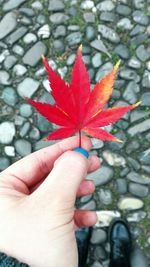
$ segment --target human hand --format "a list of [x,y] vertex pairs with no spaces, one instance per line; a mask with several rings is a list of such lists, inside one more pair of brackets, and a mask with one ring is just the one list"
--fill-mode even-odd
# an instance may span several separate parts
[[[85,180],[86,174],[95,170],[99,167],[99,161],[97,157],[93,155],[87,159],[81,154],[70,150],[78,147],[78,137],[74,136],[52,146],[37,151],[15,163],[5,170],[0,175],[0,251],[5,253],[33,267],[77,267],[78,263],[78,256],[75,235],[75,228],[85,226],[92,226],[97,222],[96,213],[92,211],[75,210],[75,198],[81,196],[91,194],[95,188],[92,181]],[[89,138],[82,136],[82,144],[83,148],[89,151],[91,147],[91,142]]]

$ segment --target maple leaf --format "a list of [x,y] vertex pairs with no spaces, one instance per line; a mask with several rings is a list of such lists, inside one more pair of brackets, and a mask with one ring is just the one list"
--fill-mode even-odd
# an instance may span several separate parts
[[47,140],[56,140],[71,136],[77,132],[79,132],[80,140],[79,146],[81,146],[81,132],[101,140],[116,141],[120,141],[120,140],[102,128],[115,122],[121,118],[127,112],[133,109],[138,106],[140,102],[131,105],[118,107],[114,107],[106,109],[104,108],[112,93],[114,84],[115,78],[117,74],[119,66],[119,62],[114,66],[113,70],[109,73],[96,84],[92,91],[90,88],[90,79],[84,63],[82,57],[82,46],[80,46],[77,55],[76,60],[72,72],[71,80],[70,84],[67,84],[49,65],[45,57],[42,57],[43,63],[47,72],[50,85],[51,89],[52,89],[51,93],[55,101],[55,105],[40,102],[27,98],[26,99],[31,105],[35,107],[38,112],[51,122],[63,127],[56,130],[48,135]]

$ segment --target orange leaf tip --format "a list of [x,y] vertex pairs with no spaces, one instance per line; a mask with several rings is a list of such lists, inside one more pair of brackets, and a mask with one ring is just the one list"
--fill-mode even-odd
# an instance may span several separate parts
[[141,104],[142,101],[140,101],[132,105],[132,107],[133,109],[137,107]]
[[116,142],[123,143],[124,141],[120,139],[116,138],[115,139],[114,141]]
[[45,60],[46,59],[44,55],[41,56],[42,60]]
[[78,49],[79,52],[82,52],[83,45],[81,44]]

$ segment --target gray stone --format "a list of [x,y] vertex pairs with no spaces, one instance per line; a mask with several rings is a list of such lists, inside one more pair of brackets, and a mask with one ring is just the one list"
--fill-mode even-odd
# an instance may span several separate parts
[[39,132],[38,128],[34,127],[33,126],[29,134],[30,139],[37,140],[41,139],[40,138],[40,130]]
[[103,37],[113,43],[118,43],[120,42],[120,38],[118,34],[112,29],[107,26],[103,25],[104,24],[99,24],[98,27],[98,32],[101,33],[102,37]]
[[[133,182],[138,183],[144,185],[150,185],[150,179],[144,175],[141,174],[141,175],[138,173],[133,171],[129,173],[128,172],[127,179]],[[149,162],[150,160],[150,151],[149,153]],[[143,156],[144,158],[144,152],[141,158],[142,159]],[[142,162],[143,164],[143,161],[141,159]],[[145,154],[146,156],[146,153]]]
[[73,32],[75,33],[70,33],[66,38],[66,40],[69,46],[71,46],[76,45],[81,43],[82,39],[82,33],[78,32]]
[[126,150],[127,154],[131,154],[132,152],[137,150],[140,146],[138,142],[139,141],[134,140],[130,142],[129,142],[126,147]]
[[115,7],[114,3],[113,2],[109,0],[104,0],[106,1],[102,1],[96,6],[99,11],[112,11]]
[[28,29],[26,28],[28,27],[23,26],[18,28],[17,29],[17,30],[12,33],[6,38],[6,42],[11,45],[15,43],[17,41],[23,36],[25,35]]
[[91,0],[85,0],[84,2],[83,0],[80,7],[85,10],[88,10],[93,8],[94,6],[94,2]]
[[30,8],[24,7],[23,7],[19,9],[20,13],[22,13],[26,15],[28,17],[33,17],[35,14],[34,10]]
[[103,147],[104,146],[104,142],[95,138],[91,138],[92,145],[92,149],[99,149]]
[[91,267],[103,267],[103,265],[97,261],[95,261],[92,265]]
[[145,120],[142,122],[134,126],[132,126],[129,128],[127,132],[132,136],[133,136],[137,134],[143,133],[150,129],[150,119],[146,119],[148,120]]
[[30,127],[30,123],[29,122],[25,122],[25,124],[21,127],[20,131],[20,135],[21,137],[25,137],[29,131]]
[[18,94],[22,97],[28,97],[28,98],[32,97],[33,94],[37,91],[40,84],[39,82],[31,78],[26,78],[20,83],[19,84],[17,88]]
[[48,10],[51,11],[59,11],[64,10],[64,6],[65,7],[62,1],[58,0],[50,0],[49,3]]
[[100,21],[112,22],[116,21],[116,17],[115,13],[109,12],[101,12],[100,19]]
[[96,208],[96,204],[94,200],[92,200],[87,203],[81,206],[80,209],[85,210],[95,210]]
[[43,9],[43,5],[42,5],[41,1],[36,1],[31,4],[31,5],[33,9],[38,10],[38,11]]
[[57,26],[57,27],[52,33],[55,38],[62,37],[64,37],[66,34],[66,27],[62,25],[61,25]]
[[140,162],[143,164],[145,164],[150,165],[150,149],[146,149],[148,150],[143,151],[141,155],[139,157]]
[[102,41],[103,40],[97,39],[95,40],[90,43],[91,47],[95,48],[97,50],[106,54],[110,57],[111,57],[111,56],[106,47]]
[[142,200],[138,198],[132,197],[125,197],[121,198],[118,204],[118,208],[121,210],[135,210],[140,209],[142,208],[144,204]]
[[24,139],[18,139],[15,143],[15,147],[16,151],[19,155],[23,157],[31,153],[32,150],[31,143]]
[[144,165],[141,166],[141,167],[143,171],[149,174],[150,174],[150,166]]
[[107,255],[103,247],[101,246],[96,246],[96,248],[94,250],[94,259],[100,261],[101,263],[101,260],[105,260],[107,257]]
[[145,32],[145,27],[140,25],[136,25],[130,33],[130,36],[134,36],[139,34]]
[[136,36],[131,39],[130,38],[130,42],[131,46],[135,47],[134,46],[136,47],[142,44],[146,41],[147,41],[147,36],[144,32],[144,34],[140,34]]
[[4,62],[4,66],[6,70],[7,70],[11,69],[14,65],[16,63],[17,59],[14,55],[10,55],[8,56],[7,56]]
[[11,84],[10,77],[9,73],[3,70],[0,70],[0,84],[5,85],[7,85]]
[[63,41],[59,40],[54,40],[53,43],[53,50],[57,53],[63,53],[65,51],[65,47]]
[[101,244],[105,242],[107,238],[106,232],[102,229],[94,229],[92,233],[91,239],[90,240],[91,244]]
[[3,10],[5,11],[8,11],[14,9],[18,7],[25,2],[27,1],[25,0],[11,0],[7,1],[3,6]]
[[131,157],[126,158],[128,159],[128,162],[131,167],[132,168],[136,171],[139,171],[141,167],[138,161]]
[[128,6],[120,4],[118,4],[116,10],[117,13],[124,16],[128,16],[131,12],[131,8],[128,7]]
[[140,92],[139,91],[139,85],[133,81],[132,81],[128,83],[127,87],[124,92],[123,95],[124,99],[130,103],[131,104],[135,103],[137,101],[137,97],[136,93]]
[[28,104],[22,104],[20,107],[20,115],[24,117],[28,117],[27,118],[31,116],[32,114],[32,106]]
[[95,14],[94,14],[91,12],[87,12],[83,14],[83,17],[86,23],[94,23],[95,21]]
[[145,70],[142,81],[142,85],[143,87],[150,88],[150,72],[146,70]]
[[139,59],[144,62],[148,60],[150,57],[150,51],[147,50],[144,46],[145,45],[140,45],[136,50],[136,54]]
[[148,21],[148,16],[145,15],[144,12],[140,11],[141,10],[137,10],[133,12],[133,20],[137,23],[138,23],[142,25],[148,25],[149,19]]
[[125,194],[127,191],[127,183],[125,179],[118,178],[116,181],[117,187],[117,191],[121,194]]
[[124,157],[120,155],[109,150],[104,150],[102,154],[103,156],[103,157],[107,163],[111,166],[119,166],[117,167],[121,166],[125,166],[126,165],[126,161]]
[[139,222],[145,218],[146,216],[146,212],[142,211],[135,211],[137,212],[133,212],[127,216],[128,223],[129,222]]
[[95,81],[96,79],[96,83],[97,82],[103,78],[105,76],[111,71],[113,67],[112,63],[108,62],[106,63],[101,67],[100,68],[96,74]]
[[10,157],[14,157],[15,155],[15,150],[14,146],[5,146],[4,149],[5,154]]
[[14,45],[12,49],[14,53],[16,53],[18,55],[22,56],[24,53],[24,49],[19,45]]
[[10,163],[9,159],[5,157],[0,157],[0,171],[2,171],[8,167],[9,167]]
[[137,74],[135,71],[127,68],[126,69],[122,69],[119,73],[119,76],[124,79],[127,80],[134,80],[135,82],[139,82],[140,80],[140,76],[138,75]]
[[[142,100],[141,106],[150,106],[150,93],[148,92],[143,94],[142,93],[141,102]],[[150,77],[150,76],[149,75],[149,77]]]
[[116,47],[114,50],[114,52],[118,55],[123,59],[128,59],[129,57],[129,52],[128,48],[124,45],[122,44],[120,44],[117,46]]
[[66,63],[68,64],[66,65],[70,65],[69,66],[73,64],[75,61],[76,55],[75,54],[71,54],[68,58]]
[[133,5],[134,3],[135,8],[139,9],[143,9],[145,5],[145,1],[143,0],[133,0]]
[[100,67],[100,66],[102,63],[102,57],[101,53],[96,53],[92,58],[92,64],[94,68],[96,68]]
[[28,44],[33,43],[35,43],[37,40],[37,38],[35,34],[31,33],[27,33],[24,37],[23,39],[24,43]]
[[37,64],[41,58],[41,56],[46,54],[47,48],[43,42],[40,41],[38,42],[31,47],[26,53],[23,58],[23,63],[29,65],[33,67],[37,65]]
[[69,18],[69,16],[68,16],[63,13],[58,12],[53,14],[49,17],[50,19],[50,20],[52,23],[58,25],[56,24],[61,24],[66,22]]
[[101,168],[91,174],[87,174],[89,175],[87,176],[89,180],[93,180],[96,186],[101,185],[102,185],[106,184],[112,180],[113,176],[114,173],[112,168],[104,166],[101,167]]
[[122,18],[124,19],[119,20],[117,24],[117,27],[125,30],[131,30],[133,28],[133,24],[132,24],[130,19],[126,18]]
[[130,58],[128,64],[128,66],[135,69],[139,69],[141,67],[141,63],[137,58],[133,56],[133,57]]
[[52,131],[52,126],[50,122],[45,119],[47,118],[45,118],[39,114],[37,114],[37,126],[40,131],[46,133]]
[[95,35],[95,31],[93,27],[91,26],[87,26],[86,29],[86,36],[87,40],[91,41],[92,40],[94,39]]
[[25,74],[27,72],[27,68],[24,66],[20,64],[16,64],[13,68],[13,73],[17,76],[21,76]]
[[91,194],[89,195],[88,195],[81,197],[80,202],[81,203],[85,203],[89,202],[92,198],[92,194]]
[[112,192],[108,189],[100,189],[100,191],[98,193],[99,199],[102,204],[107,205],[111,204],[112,202]]
[[70,25],[67,27],[68,31],[73,31],[74,32],[75,31],[79,31],[80,29],[81,28],[77,25]]
[[7,87],[3,90],[2,97],[5,103],[11,106],[15,106],[16,102],[17,104],[18,98],[18,97],[14,89],[10,87]]
[[46,18],[43,14],[39,14],[37,17],[37,22],[42,25],[46,23]]
[[139,110],[133,110],[131,113],[130,118],[131,122],[134,122],[146,117],[146,116],[150,114],[150,113],[145,112],[147,111]]
[[15,12],[10,12],[8,13],[4,16],[0,22],[0,40],[2,39],[15,29],[17,25],[17,17]]
[[144,197],[145,197],[149,194],[149,190],[147,186],[142,185],[134,183],[129,183],[129,191],[132,195],[143,198]]
[[139,248],[135,248],[133,252],[132,251],[131,260],[132,267],[138,267],[136,266],[144,267],[148,267],[149,265],[148,260],[144,254],[143,250],[142,250]]
[[12,142],[16,132],[15,128],[14,123],[7,121],[3,122],[0,125],[0,143],[3,144],[10,144]]

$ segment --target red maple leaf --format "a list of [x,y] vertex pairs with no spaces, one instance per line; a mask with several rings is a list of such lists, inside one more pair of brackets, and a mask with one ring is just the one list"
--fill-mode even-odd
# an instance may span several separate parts
[[116,141],[120,141],[119,139],[112,135],[101,127],[107,126],[117,121],[127,112],[138,106],[141,102],[127,106],[116,107],[105,109],[104,108],[111,95],[113,90],[114,82],[119,66],[119,62],[114,66],[113,70],[98,82],[92,90],[90,90],[90,82],[89,75],[83,62],[82,57],[82,46],[79,46],[78,52],[74,66],[72,71],[72,75],[70,84],[67,84],[49,65],[45,57],[42,58],[45,68],[47,72],[50,85],[51,89],[52,89],[51,93],[55,101],[55,105],[43,103],[26,98],[26,99],[31,105],[35,107],[38,112],[51,122],[63,127],[56,130],[48,135],[47,140],[56,140],[71,136],[77,132],[79,132],[80,140],[80,147],[81,145],[81,132],[85,133],[93,137],[101,140]]

